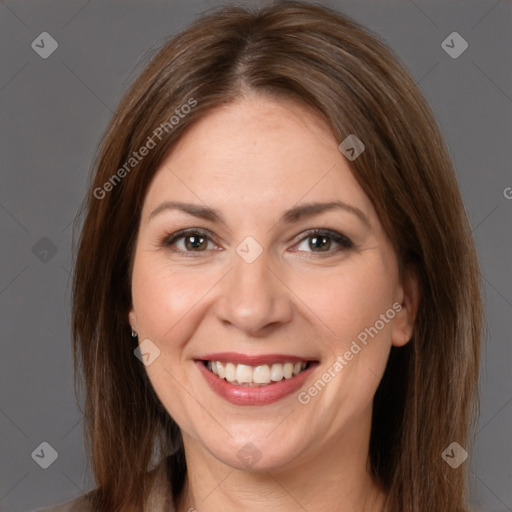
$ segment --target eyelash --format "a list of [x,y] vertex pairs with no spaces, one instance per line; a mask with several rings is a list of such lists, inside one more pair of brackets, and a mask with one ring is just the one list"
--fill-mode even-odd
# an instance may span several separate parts
[[[325,237],[330,239],[339,244],[339,247],[333,250],[329,250],[324,253],[323,251],[309,251],[313,254],[318,254],[323,258],[322,254],[328,256],[351,249],[355,246],[350,239],[338,232],[326,229],[313,229],[306,232],[304,236],[299,239],[296,245],[301,243],[309,238],[320,237]],[[180,239],[195,235],[202,237],[206,237],[207,241],[213,241],[207,231],[202,231],[196,228],[181,230],[166,237],[162,240],[161,244],[163,247],[170,248],[170,246]],[[174,253],[179,254],[184,257],[198,257],[193,254],[207,251],[186,251],[171,249]]]

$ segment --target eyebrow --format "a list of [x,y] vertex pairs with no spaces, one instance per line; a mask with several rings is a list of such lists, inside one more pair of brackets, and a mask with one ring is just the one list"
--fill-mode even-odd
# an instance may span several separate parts
[[[367,226],[372,227],[368,218],[359,208],[338,200],[324,203],[316,202],[308,203],[296,206],[286,211],[282,216],[279,222],[287,224],[295,223],[304,218],[320,214],[335,209],[341,209],[354,215]],[[222,215],[219,211],[209,207],[196,204],[176,201],[168,201],[162,203],[153,210],[148,218],[148,222],[153,218],[164,211],[177,210],[202,219],[213,222],[218,222],[226,224]]]

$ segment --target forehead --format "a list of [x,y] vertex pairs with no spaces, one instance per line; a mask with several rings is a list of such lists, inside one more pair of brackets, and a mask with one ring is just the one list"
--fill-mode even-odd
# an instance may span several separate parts
[[349,163],[338,149],[338,143],[326,121],[308,107],[292,100],[254,95],[211,110],[193,124],[175,144],[158,169],[146,195],[145,212],[159,202],[174,199],[201,202],[217,208],[253,208],[262,213],[272,205],[291,206],[303,199],[309,201],[340,199],[357,204],[371,215],[372,205],[352,174]]

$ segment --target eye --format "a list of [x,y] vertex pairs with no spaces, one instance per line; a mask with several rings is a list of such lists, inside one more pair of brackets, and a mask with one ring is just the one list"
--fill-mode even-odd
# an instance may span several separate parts
[[[320,229],[315,229],[306,233],[306,235],[301,238],[299,244],[297,244],[297,250],[316,253],[326,253],[329,255],[353,248],[353,244],[351,240],[344,235],[335,231]],[[333,246],[334,241],[335,248],[331,250]]]
[[[316,254],[323,253],[327,256],[346,250],[353,248],[353,244],[351,240],[344,235],[335,231],[324,229],[315,229],[309,231],[303,236],[299,240],[292,252],[311,252]],[[211,235],[207,232],[193,228],[191,229],[182,230],[165,237],[162,241],[162,246],[168,248],[172,251],[186,257],[194,257],[194,253],[203,253],[209,250],[216,250],[217,247],[212,240]],[[214,247],[208,246],[209,242]]]
[[[187,230],[182,230],[167,237],[161,242],[163,246],[171,249],[173,252],[180,253],[184,256],[193,256],[186,253],[198,253],[208,251],[208,242],[213,243],[208,234],[196,229],[189,229]],[[173,244],[179,249],[172,249]]]

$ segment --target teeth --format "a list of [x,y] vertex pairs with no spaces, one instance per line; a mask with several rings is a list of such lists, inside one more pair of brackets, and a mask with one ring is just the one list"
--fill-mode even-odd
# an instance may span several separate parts
[[236,379],[240,384],[245,383],[251,383],[253,380],[253,371],[252,367],[246,365],[240,364],[238,364],[236,368]]
[[225,367],[225,379],[230,382],[234,382],[236,378],[236,366],[232,363],[227,363]]
[[271,374],[271,380],[277,382],[282,380],[283,378],[283,365],[281,364],[273,364],[270,370]]
[[301,362],[295,363],[287,362],[283,364],[277,363],[270,365],[262,365],[254,367],[242,364],[235,365],[234,363],[225,363],[217,361],[208,361],[206,366],[212,372],[222,378],[235,385],[255,386],[262,385],[267,385],[273,382],[278,382],[283,379],[288,379],[301,373],[307,367],[307,362]]
[[258,366],[253,369],[253,378],[252,378],[254,383],[262,384],[266,384],[270,382],[271,378],[271,376],[270,369],[268,365],[261,365],[263,366]]
[[220,378],[224,378],[225,376],[225,369],[223,365],[219,362],[217,362],[213,364],[216,368],[216,373]]

